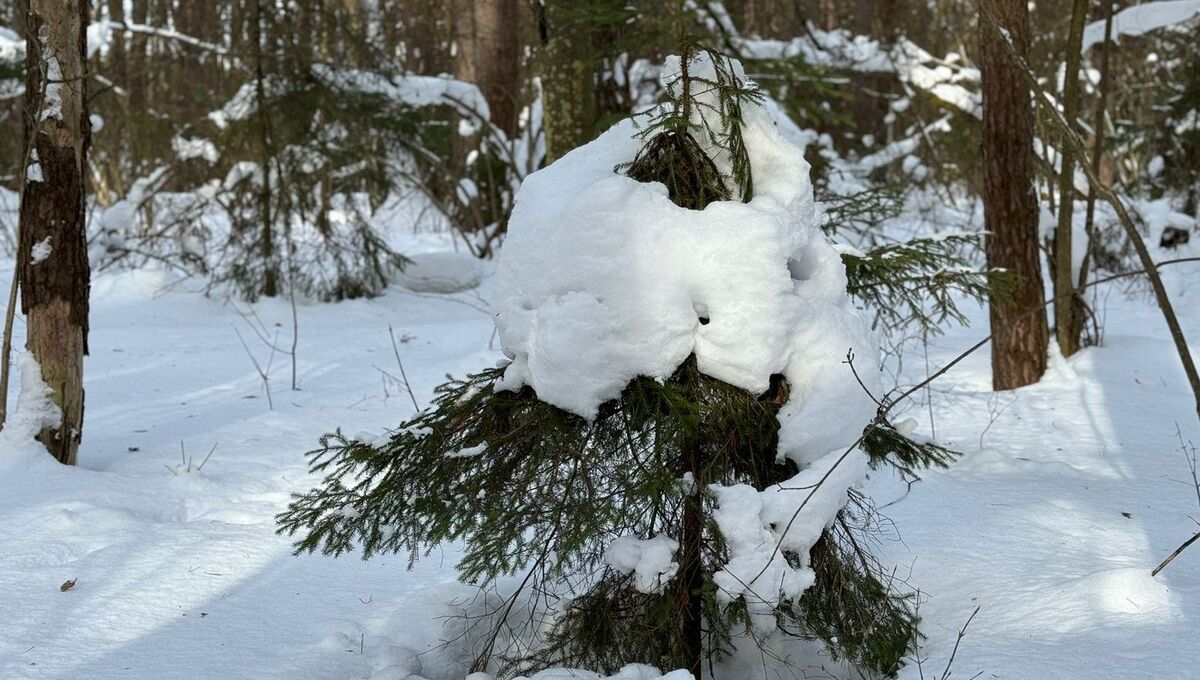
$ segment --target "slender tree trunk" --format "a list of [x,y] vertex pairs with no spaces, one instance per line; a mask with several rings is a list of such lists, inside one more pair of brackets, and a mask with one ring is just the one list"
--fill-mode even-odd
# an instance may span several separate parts
[[[982,74],[983,108],[982,154],[983,158],[985,223],[988,231],[986,251],[988,265],[1013,271],[1020,279],[1010,304],[1001,304],[996,299],[989,305],[991,330],[994,338],[992,355],[993,385],[996,390],[1010,389],[1037,382],[1045,371],[1049,336],[1046,315],[1042,307],[1043,287],[1038,248],[1038,208],[1033,186],[1033,113],[1029,91],[1020,73],[1008,60],[995,32],[980,23],[980,62]],[[1008,32],[1017,50],[1024,55],[1028,52],[1028,10],[1025,0],[984,0],[984,5]]]
[[837,0],[820,0],[820,12],[824,29],[829,30],[834,30],[839,27],[838,6]]
[[[1099,68],[1100,79],[1099,92],[1093,119],[1094,139],[1091,164],[1093,174],[1100,177],[1105,139],[1105,123],[1108,95],[1111,87],[1110,68],[1111,51],[1109,44],[1112,36],[1113,24],[1113,13],[1112,2],[1105,0],[1101,3],[1105,8],[1105,32],[1104,41],[1100,43]],[[1095,215],[1096,191],[1089,185],[1086,205],[1085,226],[1088,237],[1088,243],[1079,274],[1078,287],[1083,288],[1087,283],[1089,266],[1100,266],[1095,260],[1099,245],[1094,222]],[[1082,328],[1082,317],[1079,321]]]
[[266,101],[263,32],[263,15],[262,0],[254,0],[253,34],[255,65],[255,87],[260,137],[260,158],[261,180],[258,192],[259,209],[261,224],[259,247],[264,269],[262,291],[265,296],[274,298],[278,293],[277,272],[275,262],[272,216],[271,147],[270,119]]
[[[1079,350],[1083,311],[1076,293],[1073,268],[1073,212],[1075,191],[1073,157],[1065,151],[1066,142],[1062,141],[1059,189],[1060,204],[1053,244],[1053,286],[1055,334],[1060,350],[1064,356],[1071,356]],[[1083,29],[1089,4],[1089,0],[1074,0],[1071,26],[1067,43],[1062,103],[1064,116],[1069,124],[1074,125],[1078,115],[1079,103],[1079,71],[1081,59]]]
[[[679,594],[682,656],[687,663],[687,668],[696,680],[701,680],[703,676],[703,594],[704,578],[702,566],[702,554],[704,522],[701,495],[697,491],[686,496],[683,501],[683,523],[681,536]],[[701,456],[699,442],[686,440],[683,453],[684,463],[698,485],[701,478]]]
[[75,465],[82,429],[84,405],[83,358],[87,351],[89,272],[85,234],[85,172],[90,133],[86,94],[86,29],[90,12],[87,0],[31,0],[27,41],[27,135],[29,165],[21,203],[18,260],[22,290],[22,309],[27,319],[27,347],[40,366],[42,379],[51,388],[53,401],[60,408],[59,421],[45,426],[36,437],[59,462]]
[[519,50],[521,43],[518,33],[518,8],[516,0],[454,0],[454,25],[457,49],[456,72],[459,78],[478,85],[490,108],[492,122],[507,134],[515,133],[517,124],[519,93]]

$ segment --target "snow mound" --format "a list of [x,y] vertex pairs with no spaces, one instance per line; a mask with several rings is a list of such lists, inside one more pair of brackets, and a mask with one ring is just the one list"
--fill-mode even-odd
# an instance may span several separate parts
[[[766,391],[772,374],[784,374],[792,396],[781,412],[781,455],[793,458],[801,467],[854,440],[874,409],[845,362],[849,350],[856,355],[855,367],[869,388],[877,379],[878,346],[846,294],[846,276],[840,257],[820,232],[806,160],[801,149],[782,136],[763,107],[746,105],[743,135],[755,181],[753,199],[748,203],[722,200],[698,212],[674,205],[662,184],[636,182],[613,169],[632,160],[640,145],[635,124],[628,119],[526,179],[518,193],[497,272],[496,322],[504,351],[511,359],[500,388],[531,386],[542,400],[587,418],[594,418],[601,403],[615,398],[637,376],[666,379],[693,352],[703,373],[755,393]],[[713,77],[713,65],[702,56],[691,66],[697,78]],[[665,68],[667,81],[680,69],[675,57]]]
[[479,286],[483,277],[483,268],[478,259],[468,254],[449,251],[445,252],[432,252],[406,256],[409,261],[402,270],[395,273],[395,282],[413,292],[446,294],[462,292]]
[[0,434],[0,475],[11,474],[13,470],[48,465],[52,459],[47,455],[44,447],[33,438],[44,428],[57,425],[61,417],[61,411],[52,401],[52,391],[43,380],[39,364],[30,351],[19,354],[16,362],[21,379],[16,408],[9,418]]

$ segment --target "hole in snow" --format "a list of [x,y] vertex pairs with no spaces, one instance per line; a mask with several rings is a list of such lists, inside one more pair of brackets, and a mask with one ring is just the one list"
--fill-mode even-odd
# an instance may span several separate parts
[[797,257],[789,258],[787,265],[791,278],[796,281],[805,281],[811,278],[814,272],[812,265],[799,256]]
[[694,302],[693,306],[698,318],[700,325],[706,325],[710,323],[710,318],[707,307],[704,303]]

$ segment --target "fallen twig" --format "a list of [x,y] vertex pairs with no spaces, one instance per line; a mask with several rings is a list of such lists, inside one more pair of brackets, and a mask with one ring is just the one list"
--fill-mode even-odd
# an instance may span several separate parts
[[1200,538],[1200,532],[1198,532],[1181,545],[1173,552],[1151,572],[1151,576],[1154,577],[1173,561],[1176,557],[1192,544]]

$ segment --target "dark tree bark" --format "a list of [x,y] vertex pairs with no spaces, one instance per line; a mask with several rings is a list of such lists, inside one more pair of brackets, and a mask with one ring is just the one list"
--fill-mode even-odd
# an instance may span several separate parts
[[741,30],[744,34],[776,39],[788,39],[802,32],[803,23],[800,17],[799,4],[795,2],[774,0],[744,0]]
[[90,132],[86,93],[86,29],[90,10],[86,0],[31,0],[27,41],[27,57],[26,174],[20,210],[20,238],[17,264],[22,290],[22,309],[27,319],[27,348],[40,365],[41,375],[61,413],[58,422],[46,426],[36,437],[56,459],[65,464],[75,464],[82,430],[84,404],[83,357],[87,351],[88,307],[90,276],[85,233],[85,171]]
[[271,164],[272,158],[270,116],[266,102],[263,33],[263,0],[254,0],[254,15],[252,25],[254,48],[255,91],[260,138],[260,162],[261,180],[258,190],[258,202],[260,223],[259,248],[264,265],[262,292],[267,298],[278,295],[278,276],[275,261],[272,208]]
[[516,0],[454,0],[454,25],[457,48],[456,73],[459,78],[478,85],[490,108],[492,122],[510,136],[516,131],[519,108],[519,53],[521,42],[518,33],[518,8]]
[[[992,355],[993,387],[998,390],[1012,389],[1039,381],[1046,368],[1049,331],[1043,304],[1043,286],[1038,249],[1038,208],[1033,186],[1033,111],[1029,92],[1020,73],[1010,62],[995,32],[980,23],[980,47],[983,99],[982,154],[983,158],[985,223],[988,231],[986,251],[988,265],[1010,271],[1020,278],[1009,305],[993,299],[989,305],[993,348]],[[984,0],[984,5],[1009,35],[1019,54],[1028,53],[1028,11],[1025,0]]]

